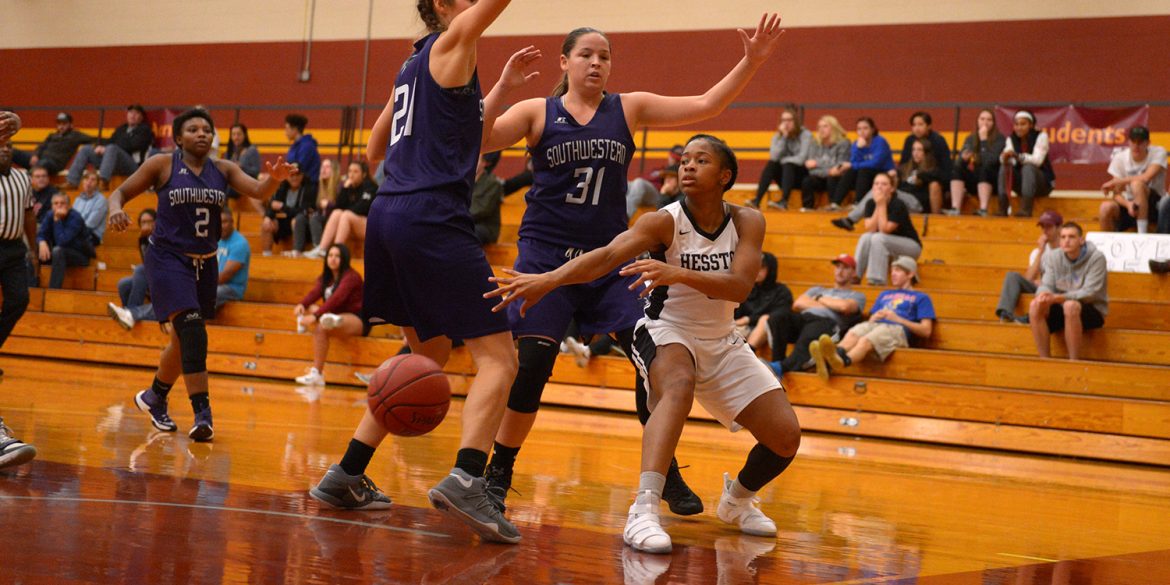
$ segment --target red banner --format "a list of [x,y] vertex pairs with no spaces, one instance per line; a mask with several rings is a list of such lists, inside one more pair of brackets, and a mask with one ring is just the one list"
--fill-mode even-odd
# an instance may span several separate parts
[[[1134,126],[1148,126],[1149,106],[1118,109],[1090,108],[1072,106],[1067,107],[1025,108],[1036,117],[1036,128],[1048,135],[1050,146],[1048,157],[1052,162],[1082,164],[1109,164],[1114,149],[1126,145],[1128,129]],[[997,106],[995,110],[997,126],[1006,134],[1010,133],[1013,126],[1013,117],[1020,108]]]
[[182,113],[181,111],[165,109],[150,110],[146,116],[147,121],[151,124],[155,138],[154,145],[157,149],[166,150],[173,149],[175,145],[172,134],[172,125],[175,118]]

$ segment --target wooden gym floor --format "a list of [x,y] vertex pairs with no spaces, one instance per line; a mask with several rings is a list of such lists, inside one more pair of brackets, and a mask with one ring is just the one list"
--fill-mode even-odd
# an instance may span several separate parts
[[179,386],[170,411],[180,426],[179,434],[157,434],[133,405],[132,394],[150,381],[151,370],[5,357],[0,385],[0,413],[19,438],[36,445],[40,456],[30,464],[0,472],[0,583],[826,583],[1013,584],[1166,583],[1170,578],[1170,470],[1024,456],[826,435],[805,435],[799,457],[788,472],[761,493],[762,507],[781,527],[776,540],[743,536],[713,516],[722,472],[736,472],[752,441],[746,433],[732,435],[712,423],[688,423],[678,452],[684,475],[703,498],[708,511],[689,519],[663,514],[676,546],[671,556],[640,555],[623,546],[620,535],[638,472],[640,429],[634,416],[545,407],[519,462],[508,514],[525,537],[519,546],[485,544],[428,506],[424,493],[448,471],[456,450],[462,401],[456,400],[446,421],[427,437],[388,440],[367,473],[396,503],[388,512],[347,513],[321,509],[306,491],[340,455],[362,411],[363,395],[351,389],[315,391],[262,380],[213,376],[212,389],[216,441],[195,445],[184,436],[192,416]]

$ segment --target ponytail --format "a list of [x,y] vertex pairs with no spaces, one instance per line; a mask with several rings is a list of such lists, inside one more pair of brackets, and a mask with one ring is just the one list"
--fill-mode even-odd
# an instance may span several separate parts
[[[446,27],[442,22],[440,17],[434,6],[434,0],[417,0],[416,5],[420,18],[430,33],[441,32],[445,31]],[[438,0],[446,6],[451,5],[451,0]]]

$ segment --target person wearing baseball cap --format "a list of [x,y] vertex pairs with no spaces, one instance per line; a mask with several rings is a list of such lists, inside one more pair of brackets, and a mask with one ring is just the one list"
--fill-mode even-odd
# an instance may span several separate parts
[[31,154],[27,155],[27,161],[23,161],[18,157],[14,157],[17,163],[31,170],[35,167],[42,167],[51,178],[63,170],[81,145],[94,142],[94,138],[74,129],[72,125],[72,116],[66,112],[59,112],[56,116],[56,131],[47,135],[45,139]]
[[1157,226],[1170,223],[1167,217],[1159,224],[1160,214],[1167,205],[1162,203],[1166,190],[1167,151],[1164,147],[1150,144],[1149,130],[1142,126],[1135,126],[1128,131],[1130,146],[1114,154],[1108,168],[1109,180],[1102,184],[1101,189],[1108,199],[1100,205],[1099,222],[1101,231],[1124,231],[1136,227],[1138,233],[1147,233],[1151,221]]
[[[1034,198],[1048,195],[1054,188],[1055,175],[1050,161],[1047,156],[1049,145],[1048,134],[1036,129],[1036,117],[1028,110],[1018,110],[1013,117],[1013,133],[1009,136],[1000,158],[1001,162],[998,193],[999,203],[998,215],[1007,215],[1010,194],[1013,190],[1020,195],[1020,208],[1013,214],[1018,217],[1031,217]],[[1011,185],[1006,184],[1010,178]]]
[[[857,266],[856,260],[848,254],[842,253],[829,261],[833,266],[833,286],[813,286],[794,301],[791,312],[784,315],[773,315],[768,322],[772,339],[772,353],[769,365],[778,376],[783,372],[808,370],[816,365],[809,350],[823,335],[838,341],[850,327],[859,322],[866,305],[866,298],[863,293],[852,288]],[[787,343],[794,343],[792,354],[785,356]]]
[[911,336],[926,340],[931,336],[936,316],[932,301],[927,294],[913,289],[913,285],[918,281],[916,260],[909,256],[900,256],[891,263],[890,279],[893,288],[882,292],[875,301],[869,320],[853,326],[838,345],[827,335],[823,335],[810,346],[810,353],[815,361],[817,374],[826,381],[832,372],[848,367],[872,353],[881,361],[885,361],[896,349],[908,347]]
[[1042,266],[1042,258],[1045,253],[1059,248],[1059,231],[1064,222],[1062,215],[1057,211],[1049,209],[1041,214],[1037,222],[1040,232],[1036,247],[1030,253],[1027,269],[1022,273],[1012,271],[1006,274],[1001,288],[1001,294],[995,312],[1001,322],[1027,324],[1029,320],[1028,314],[1017,316],[1014,311],[1022,293],[1033,294],[1040,284],[1043,273]]
[[126,123],[117,127],[109,139],[103,139],[98,143],[83,146],[78,152],[69,168],[66,181],[70,188],[76,188],[80,183],[81,177],[87,166],[92,165],[97,169],[104,188],[114,175],[130,175],[144,162],[155,138],[151,125],[146,119],[145,109],[139,104],[131,104],[126,111]]

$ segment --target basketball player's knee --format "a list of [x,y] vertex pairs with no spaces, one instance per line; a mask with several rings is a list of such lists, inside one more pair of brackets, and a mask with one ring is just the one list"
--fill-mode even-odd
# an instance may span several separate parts
[[651,385],[657,390],[658,402],[675,401],[689,403],[693,401],[695,384],[693,372],[685,371],[673,371],[663,375],[661,381]]
[[780,429],[778,435],[769,449],[772,454],[777,456],[777,460],[794,456],[798,451],[801,441],[801,432],[798,425],[791,425],[791,427]]
[[537,411],[544,388],[553,370],[559,349],[556,343],[547,339],[532,337],[522,337],[519,341],[518,369],[509,395],[508,408],[519,413],[533,413]]
[[179,313],[171,320],[179,341],[179,349],[183,374],[193,374],[206,372],[208,340],[205,322],[199,310],[187,310]]

